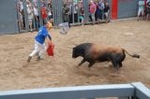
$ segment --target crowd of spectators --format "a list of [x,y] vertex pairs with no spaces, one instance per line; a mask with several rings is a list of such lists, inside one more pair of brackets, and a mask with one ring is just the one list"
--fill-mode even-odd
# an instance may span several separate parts
[[[52,17],[53,19],[52,1],[53,0],[26,0],[24,3],[23,0],[18,0],[17,4],[16,5],[17,10],[18,14],[18,20],[19,28],[20,30],[24,30],[27,28],[25,28],[27,24],[28,21],[28,25],[29,31],[37,30],[40,27],[41,23],[39,22],[43,22],[51,19]],[[70,26],[70,23],[81,23],[83,26],[85,22],[85,10],[83,4],[83,0],[64,0],[62,7],[62,16],[63,22],[68,22]],[[109,22],[109,10],[110,10],[108,1],[106,0],[89,0],[89,20],[87,21],[91,21],[94,25],[97,21],[99,22],[103,20],[107,20],[105,21]],[[27,23],[26,21],[25,19],[27,19]]]
[[138,9],[137,18],[138,22],[140,20],[146,20],[146,21],[150,20],[150,0],[139,0],[138,3]]
[[[89,0],[89,20],[87,21],[91,21],[94,25],[96,23],[94,22],[99,22],[103,20],[107,20],[105,21],[108,22],[110,21],[109,16],[110,9],[108,0]],[[76,22],[81,22],[82,24],[83,25],[85,21],[85,12],[83,4],[83,1],[81,0],[77,2],[75,2],[76,0],[72,3],[73,2],[65,2],[63,6],[63,20],[64,22],[68,21],[69,23]]]
[[18,0],[18,1],[16,5],[17,10],[18,14],[18,20],[19,28],[20,30],[24,30],[27,23],[25,21],[25,16],[26,18],[25,13],[27,16],[27,20],[29,25],[29,29],[32,33],[33,29],[36,30],[40,27],[40,20],[41,18],[43,24],[45,22],[43,21],[51,20],[49,19],[53,18],[52,5],[52,1],[50,0],[41,0],[39,3],[39,0],[26,0],[26,5],[25,2],[22,1],[24,0]]

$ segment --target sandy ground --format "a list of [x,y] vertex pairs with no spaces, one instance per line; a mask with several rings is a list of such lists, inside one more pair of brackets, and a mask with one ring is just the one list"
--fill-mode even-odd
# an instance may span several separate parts
[[[59,33],[59,29],[52,30],[53,42],[55,43],[55,56],[53,57],[47,56],[47,54],[44,54],[43,60],[37,62],[35,57],[30,61],[32,62],[27,65],[26,61],[29,54],[33,49],[34,41],[33,39],[37,32],[31,33],[27,33],[12,35],[6,35],[0,36],[0,90],[11,90],[22,89],[41,88],[66,86],[93,85],[113,84],[128,83],[137,82],[141,82],[150,88],[150,22],[131,20],[127,21],[122,21],[112,22],[107,24],[91,25],[72,27],[69,31],[67,35],[63,35]],[[106,62],[102,63],[96,63],[89,72],[88,67],[87,68],[88,63],[83,64],[81,67],[77,68],[77,64],[81,61],[81,58],[72,59],[71,55],[73,46],[85,42],[91,42],[95,43],[104,44],[123,47],[132,54],[135,53],[139,54],[141,57],[140,59],[136,59],[129,56],[128,55],[123,63],[123,67],[120,70],[118,75],[114,76],[112,74],[114,73],[113,69],[108,66],[111,64]],[[26,65],[28,67],[22,67]]]

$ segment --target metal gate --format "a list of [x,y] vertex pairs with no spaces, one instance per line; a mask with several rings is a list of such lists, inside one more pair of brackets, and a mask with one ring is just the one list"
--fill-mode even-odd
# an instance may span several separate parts
[[137,14],[137,10],[138,8],[137,3],[138,5],[138,0],[118,0],[118,18],[124,18],[135,17]]
[[[57,26],[61,23],[64,22],[63,15],[63,9],[65,4],[67,4],[70,10],[69,15],[69,22],[71,25],[82,24],[81,22],[79,10],[80,10],[80,7],[83,7],[84,11],[84,23],[86,23],[90,22],[89,15],[89,0],[11,0],[9,1],[5,0],[1,0],[0,3],[0,11],[2,14],[1,13],[0,24],[0,34],[24,32],[36,30],[38,30],[39,27],[43,25],[43,21],[52,18],[54,19],[54,25]],[[135,17],[137,14],[137,4],[138,0],[105,0],[109,2],[110,6],[111,18],[117,19],[118,18],[122,18]],[[38,15],[36,17],[35,14],[31,20],[28,14],[28,8],[31,3],[32,7],[32,10],[36,10],[34,8],[38,9],[37,10]],[[41,10],[43,5],[47,12],[47,18],[43,20],[43,16],[41,14]],[[27,3],[30,1],[30,4]]]
[[55,25],[58,25],[63,22],[62,18],[62,14],[63,2],[62,0],[52,0],[52,2],[53,8],[52,6],[53,10],[54,22]]
[[0,34],[5,34],[9,33],[10,34],[14,33],[18,33],[18,28],[17,19],[17,15],[15,11],[16,7],[15,9],[15,4],[14,0],[8,0],[10,1],[4,0],[0,0],[0,13],[1,11],[0,18]]

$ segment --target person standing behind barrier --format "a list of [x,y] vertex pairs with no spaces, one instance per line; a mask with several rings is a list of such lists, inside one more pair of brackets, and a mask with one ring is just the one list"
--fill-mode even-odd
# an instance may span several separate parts
[[83,26],[84,24],[84,14],[85,16],[84,12],[84,8],[82,6],[79,10],[79,19],[82,24]]
[[23,19],[23,30],[25,27],[25,18],[24,11],[23,0],[19,0],[20,11]]
[[72,13],[74,16],[74,21],[75,23],[78,22],[78,7],[77,3],[73,3],[72,8]]
[[111,21],[110,20],[109,15],[110,9],[109,4],[110,3],[106,2],[104,4],[104,18],[106,21],[107,22]]
[[99,12],[99,19],[102,20],[103,20],[104,10],[104,0],[99,0],[98,6],[100,11]]
[[44,26],[41,27],[38,32],[36,36],[35,37],[35,46],[33,47],[35,47],[31,54],[29,56],[27,60],[28,64],[29,63],[34,55],[37,55],[37,61],[41,60],[42,59],[42,55],[43,53],[46,49],[45,43],[45,39],[47,39],[49,43],[52,39],[48,31],[52,28],[52,23],[51,23],[53,20],[52,19],[50,20],[51,22],[47,21],[44,22]]
[[95,17],[95,21],[98,21],[99,15],[99,11],[100,11],[98,7],[98,2],[97,1],[95,2],[96,8]]
[[148,0],[146,4],[147,6],[147,12],[146,21],[150,20],[150,0]]
[[38,29],[40,26],[39,27],[40,23],[39,18],[39,13],[38,8],[36,4],[35,3],[33,8],[35,20],[35,27],[37,31]]
[[[139,0],[138,5],[138,13],[137,18],[138,22],[142,17],[143,20],[144,14],[144,0]],[[141,17],[141,18],[140,19],[140,17]]]
[[53,19],[52,7],[52,2],[49,1],[48,4],[48,19],[49,21],[52,17]]
[[64,4],[62,11],[63,13],[63,22],[69,22],[69,10],[70,10],[68,6],[66,5],[68,4]]
[[32,23],[34,15],[33,16],[33,11],[32,7],[31,2],[28,1],[27,4],[27,9],[28,19],[30,32],[34,31],[32,29]]
[[48,17],[46,6],[45,4],[42,4],[41,10],[41,14],[43,21],[43,23],[47,21],[47,15]]
[[19,30],[23,30],[24,29],[23,18],[21,6],[22,5],[18,2],[17,4],[16,2],[16,8],[18,16],[18,20]]
[[147,12],[147,2],[146,4],[147,0],[144,0],[144,18],[142,19],[146,20]]
[[96,6],[93,0],[91,0],[90,3],[90,8],[89,6],[90,11],[90,15],[92,19],[92,24],[95,24],[95,18]]

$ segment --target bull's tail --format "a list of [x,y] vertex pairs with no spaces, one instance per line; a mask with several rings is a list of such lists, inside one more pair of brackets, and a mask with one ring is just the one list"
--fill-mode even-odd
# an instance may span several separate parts
[[130,56],[134,58],[140,58],[140,55],[136,54],[130,55],[132,54],[130,54],[124,49],[122,50],[125,52]]

